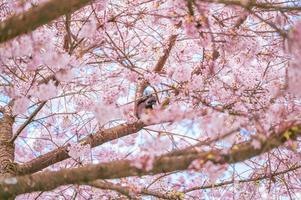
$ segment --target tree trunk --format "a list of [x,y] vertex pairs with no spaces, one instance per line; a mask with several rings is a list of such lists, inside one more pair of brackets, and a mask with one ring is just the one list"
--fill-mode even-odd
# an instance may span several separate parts
[[[12,176],[16,175],[16,165],[14,162],[14,152],[15,148],[14,147],[14,143],[7,142],[12,138],[12,128],[14,120],[14,118],[8,114],[4,114],[2,118],[0,120],[0,179],[6,178]],[[14,197],[10,198],[14,200]]]

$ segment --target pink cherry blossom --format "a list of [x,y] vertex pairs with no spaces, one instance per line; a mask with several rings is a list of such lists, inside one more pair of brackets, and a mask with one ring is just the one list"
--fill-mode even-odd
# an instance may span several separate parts
[[96,105],[95,104],[94,110],[94,114],[99,123],[102,124],[109,122],[109,121],[122,116],[121,115],[119,108],[118,108],[114,105],[110,104],[106,104],[102,102]]
[[[87,1],[27,0],[17,1],[1,0],[0,5],[0,178],[1,185],[0,199],[117,199],[300,199],[300,173],[301,83],[301,4],[276,1],[252,1],[150,0],[103,0]],[[155,97],[153,101],[148,101],[147,95]]]
[[57,87],[56,87],[54,82],[48,82],[50,83],[40,85],[38,88],[37,94],[36,94],[39,99],[42,100],[47,100],[52,98],[56,96],[57,94]]
[[252,143],[252,145],[255,149],[259,149],[261,146],[260,140],[259,142],[257,139],[253,139],[251,145]]
[[85,23],[79,33],[79,37],[82,38],[93,38],[93,36],[96,32],[97,27],[96,20],[93,18],[91,19]]
[[143,169],[144,170],[149,171],[153,168],[154,160],[155,162],[154,158],[156,157],[153,156],[145,155],[143,156],[138,158],[133,161],[132,161],[131,165],[139,169]]
[[68,152],[69,156],[73,158],[73,159],[77,159],[86,155],[88,155],[91,149],[90,145],[74,144],[73,144],[69,147]]
[[17,99],[16,99],[14,103],[13,110],[14,113],[17,114],[21,114],[25,112],[26,112],[27,109],[30,103],[30,100],[26,97],[21,97]]

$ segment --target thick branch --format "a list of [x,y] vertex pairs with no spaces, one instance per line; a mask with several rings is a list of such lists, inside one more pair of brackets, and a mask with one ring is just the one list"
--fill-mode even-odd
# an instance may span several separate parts
[[211,161],[216,164],[235,163],[246,160],[269,151],[280,146],[290,139],[296,139],[296,137],[301,135],[301,125],[297,126],[294,126],[280,133],[275,133],[266,139],[261,141],[261,147],[257,149],[253,146],[251,141],[238,144],[229,149],[226,155],[223,150],[216,150],[188,153],[182,156],[169,156],[163,155],[155,158],[152,170],[148,171],[143,169],[138,169],[132,165],[132,161],[128,160],[123,160],[84,166],[84,167],[69,169],[63,169],[59,171],[47,171],[31,175],[15,178],[16,184],[7,184],[5,180],[2,181],[0,191],[0,197],[5,198],[15,195],[20,194],[37,191],[44,191],[51,190],[59,186],[69,184],[81,184],[96,180],[97,179],[112,179],[133,176],[149,175],[170,172],[178,170],[184,170],[188,168],[192,161],[197,160],[202,164]]
[[[144,125],[142,122],[138,121],[138,122],[131,124],[122,124],[112,128],[107,129],[100,131],[93,135],[88,136],[80,141],[81,143],[90,144],[92,148],[100,145],[106,142],[131,134],[135,133],[142,129]],[[29,174],[37,172],[47,167],[56,163],[64,160],[70,158],[68,154],[68,149],[70,145],[68,145],[57,149],[38,157],[24,164],[18,166],[17,174],[22,175]]]
[[14,38],[22,34],[28,33],[34,30],[42,25],[46,24],[59,17],[65,14],[71,13],[79,9],[92,1],[90,0],[51,0],[36,7],[33,7],[24,13],[19,14],[15,15],[4,21],[0,25],[0,44],[6,41]]
[[14,118],[10,115],[8,113],[4,113],[2,117],[1,119],[0,117],[0,176],[8,176],[15,175],[15,164],[13,163],[14,159],[14,149],[15,151],[14,145],[8,142],[8,141],[12,136],[12,129],[14,121]]
[[156,65],[153,70],[153,71],[158,73],[158,72],[162,71],[163,68],[169,56],[171,50],[175,44],[177,36],[178,35],[171,35],[168,42],[168,43],[166,50],[165,48],[163,54],[159,59]]

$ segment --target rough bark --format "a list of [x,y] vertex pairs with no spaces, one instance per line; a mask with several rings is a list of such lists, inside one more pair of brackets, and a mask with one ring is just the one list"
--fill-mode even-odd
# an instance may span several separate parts
[[[0,120],[0,179],[7,178],[16,175],[16,163],[14,163],[14,153],[15,147],[14,149],[14,144],[9,142],[12,136],[12,128],[14,120],[14,118],[6,113],[7,112],[3,112],[3,116]],[[8,197],[4,199],[8,199],[7,200],[13,199],[16,195],[13,194]]]
[[71,13],[77,10],[91,2],[93,0],[52,0],[35,7],[33,7],[27,11],[21,14],[15,15],[4,21],[0,23],[0,44],[6,41],[14,38],[22,34],[28,33],[34,30],[42,25],[46,24],[55,19],[65,14]]
[[[143,128],[144,124],[140,121],[132,124],[122,124],[112,128],[102,130],[81,140],[80,143],[90,144],[92,148],[100,145],[106,142],[132,134],[137,132]],[[22,175],[34,173],[39,171],[47,167],[56,163],[64,160],[70,158],[68,154],[68,149],[70,145],[66,145],[36,158],[24,164],[18,166],[17,173],[18,175]]]
[[156,157],[152,169],[148,171],[143,169],[138,169],[132,165],[132,161],[128,160],[123,160],[84,166],[84,167],[69,169],[63,169],[59,171],[47,171],[31,175],[16,177],[11,181],[12,178],[8,179],[15,184],[7,183],[6,179],[0,181],[0,197],[7,198],[13,195],[22,194],[37,191],[44,191],[51,190],[59,186],[69,184],[83,184],[98,179],[112,179],[133,176],[151,175],[156,174],[170,172],[178,170],[184,170],[188,168],[192,161],[197,160],[202,164],[211,161],[215,164],[236,163],[246,160],[269,151],[282,145],[287,141],[291,139],[295,139],[301,135],[301,125],[294,126],[280,133],[275,133],[264,140],[260,140],[261,145],[260,148],[256,148],[252,145],[252,141],[241,143],[234,146],[226,154],[221,150],[215,150],[199,152],[194,151],[181,156],[168,156],[164,155]]
[[14,144],[10,143],[9,140],[11,139],[12,135],[12,127],[14,120],[10,115],[6,114],[4,114],[2,118],[0,120],[0,173],[1,177],[5,177],[13,175],[15,175],[16,168],[14,162]]

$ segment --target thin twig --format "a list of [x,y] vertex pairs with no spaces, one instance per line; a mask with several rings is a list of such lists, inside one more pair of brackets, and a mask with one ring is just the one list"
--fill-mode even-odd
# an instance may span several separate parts
[[8,142],[13,143],[28,124],[30,124],[33,119],[43,107],[46,103],[48,101],[45,101],[41,103],[37,108],[29,117],[19,128],[16,132],[12,139]]

